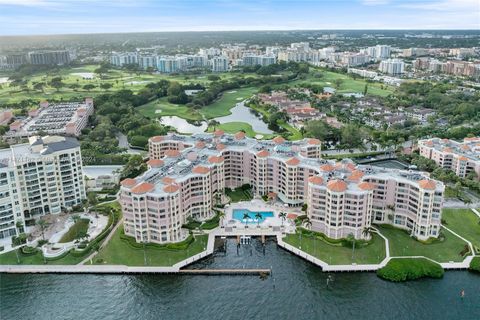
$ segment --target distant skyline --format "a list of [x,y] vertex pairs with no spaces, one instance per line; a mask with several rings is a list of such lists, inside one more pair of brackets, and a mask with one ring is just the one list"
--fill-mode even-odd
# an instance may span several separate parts
[[138,0],[134,1],[120,0],[0,0],[0,35],[76,34],[83,33],[150,32],[173,31],[221,31],[266,30],[323,29],[480,29],[480,0],[303,0],[299,1],[233,0],[198,1],[184,0]]

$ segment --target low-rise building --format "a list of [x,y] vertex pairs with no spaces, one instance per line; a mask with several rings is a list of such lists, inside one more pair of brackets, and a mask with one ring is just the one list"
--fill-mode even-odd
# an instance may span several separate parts
[[79,136],[88,123],[88,117],[93,114],[94,106],[92,98],[86,98],[84,102],[71,102],[55,103],[51,104],[47,101],[41,102],[39,108],[29,111],[29,117],[23,120],[17,120],[10,124],[10,130],[7,134],[7,138],[22,138],[31,136],[40,133]]

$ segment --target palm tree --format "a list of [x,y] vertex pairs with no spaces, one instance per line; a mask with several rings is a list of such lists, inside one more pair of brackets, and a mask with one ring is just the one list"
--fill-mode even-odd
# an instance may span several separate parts
[[17,231],[17,235],[19,235],[21,232],[21,228],[23,232],[23,223],[21,221],[17,221],[16,224]]
[[208,124],[209,126],[213,127],[213,131],[215,131],[217,126],[220,124],[217,120],[210,120]]
[[282,228],[284,223],[284,222],[286,219],[287,214],[284,212],[280,212],[279,214],[279,218],[281,218],[282,222]]
[[311,222],[310,218],[306,217],[303,221],[304,226],[308,229],[309,228],[312,226],[312,222]]
[[243,218],[244,221],[245,219],[245,224],[247,224],[247,220],[251,218],[249,214],[248,213],[244,213]]
[[41,219],[37,220],[36,224],[40,227],[42,235],[42,239],[45,240],[45,238],[44,231],[47,225],[47,222],[44,220]]
[[223,225],[223,220],[225,217],[225,213],[223,211],[219,211],[218,214],[219,220],[220,218],[220,226]]
[[255,217],[257,220],[257,226],[259,226],[260,220],[264,217],[259,213],[261,212],[257,212],[255,215]]
[[363,235],[367,238],[371,235],[374,229],[370,226],[366,227],[364,227],[362,231],[362,235]]

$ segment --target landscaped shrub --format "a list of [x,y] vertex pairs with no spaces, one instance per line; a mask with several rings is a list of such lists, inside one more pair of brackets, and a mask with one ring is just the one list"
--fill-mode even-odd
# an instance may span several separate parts
[[213,218],[210,219],[205,221],[201,226],[201,229],[210,230],[215,228],[218,227],[220,218],[219,217],[217,213]]
[[149,249],[164,250],[185,250],[195,241],[194,237],[190,234],[186,239],[181,242],[175,243],[162,244],[150,243],[137,243],[133,237],[128,236],[121,232],[120,239],[134,249],[143,249],[144,247]]
[[40,247],[49,242],[46,240],[42,240],[44,239],[40,240],[39,239],[37,247]]
[[469,270],[472,271],[480,273],[480,256],[477,256],[473,258],[470,264]]
[[389,261],[386,266],[377,271],[378,276],[386,280],[397,282],[413,280],[425,277],[436,278],[442,278],[444,273],[443,268],[439,264],[424,258],[394,258]]
[[38,249],[30,246],[23,246],[21,249],[21,253],[25,255],[33,255],[37,253],[38,251]]

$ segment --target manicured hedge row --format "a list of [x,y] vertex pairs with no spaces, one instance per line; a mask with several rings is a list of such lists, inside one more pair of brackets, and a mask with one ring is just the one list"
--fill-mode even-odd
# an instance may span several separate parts
[[181,242],[164,244],[148,243],[143,244],[141,243],[137,243],[134,238],[126,235],[123,232],[120,236],[120,239],[127,244],[133,249],[141,249],[145,248],[157,250],[186,250],[195,240],[191,233],[186,239]]
[[210,219],[205,221],[201,226],[201,229],[210,230],[215,228],[218,227],[220,219],[217,213],[213,218]]
[[398,282],[413,280],[426,277],[433,278],[442,278],[444,273],[443,268],[439,264],[424,258],[393,258],[388,262],[386,266],[378,270],[377,274],[379,277],[389,281]]
[[473,258],[470,264],[469,270],[472,271],[480,273],[480,256],[477,256]]

